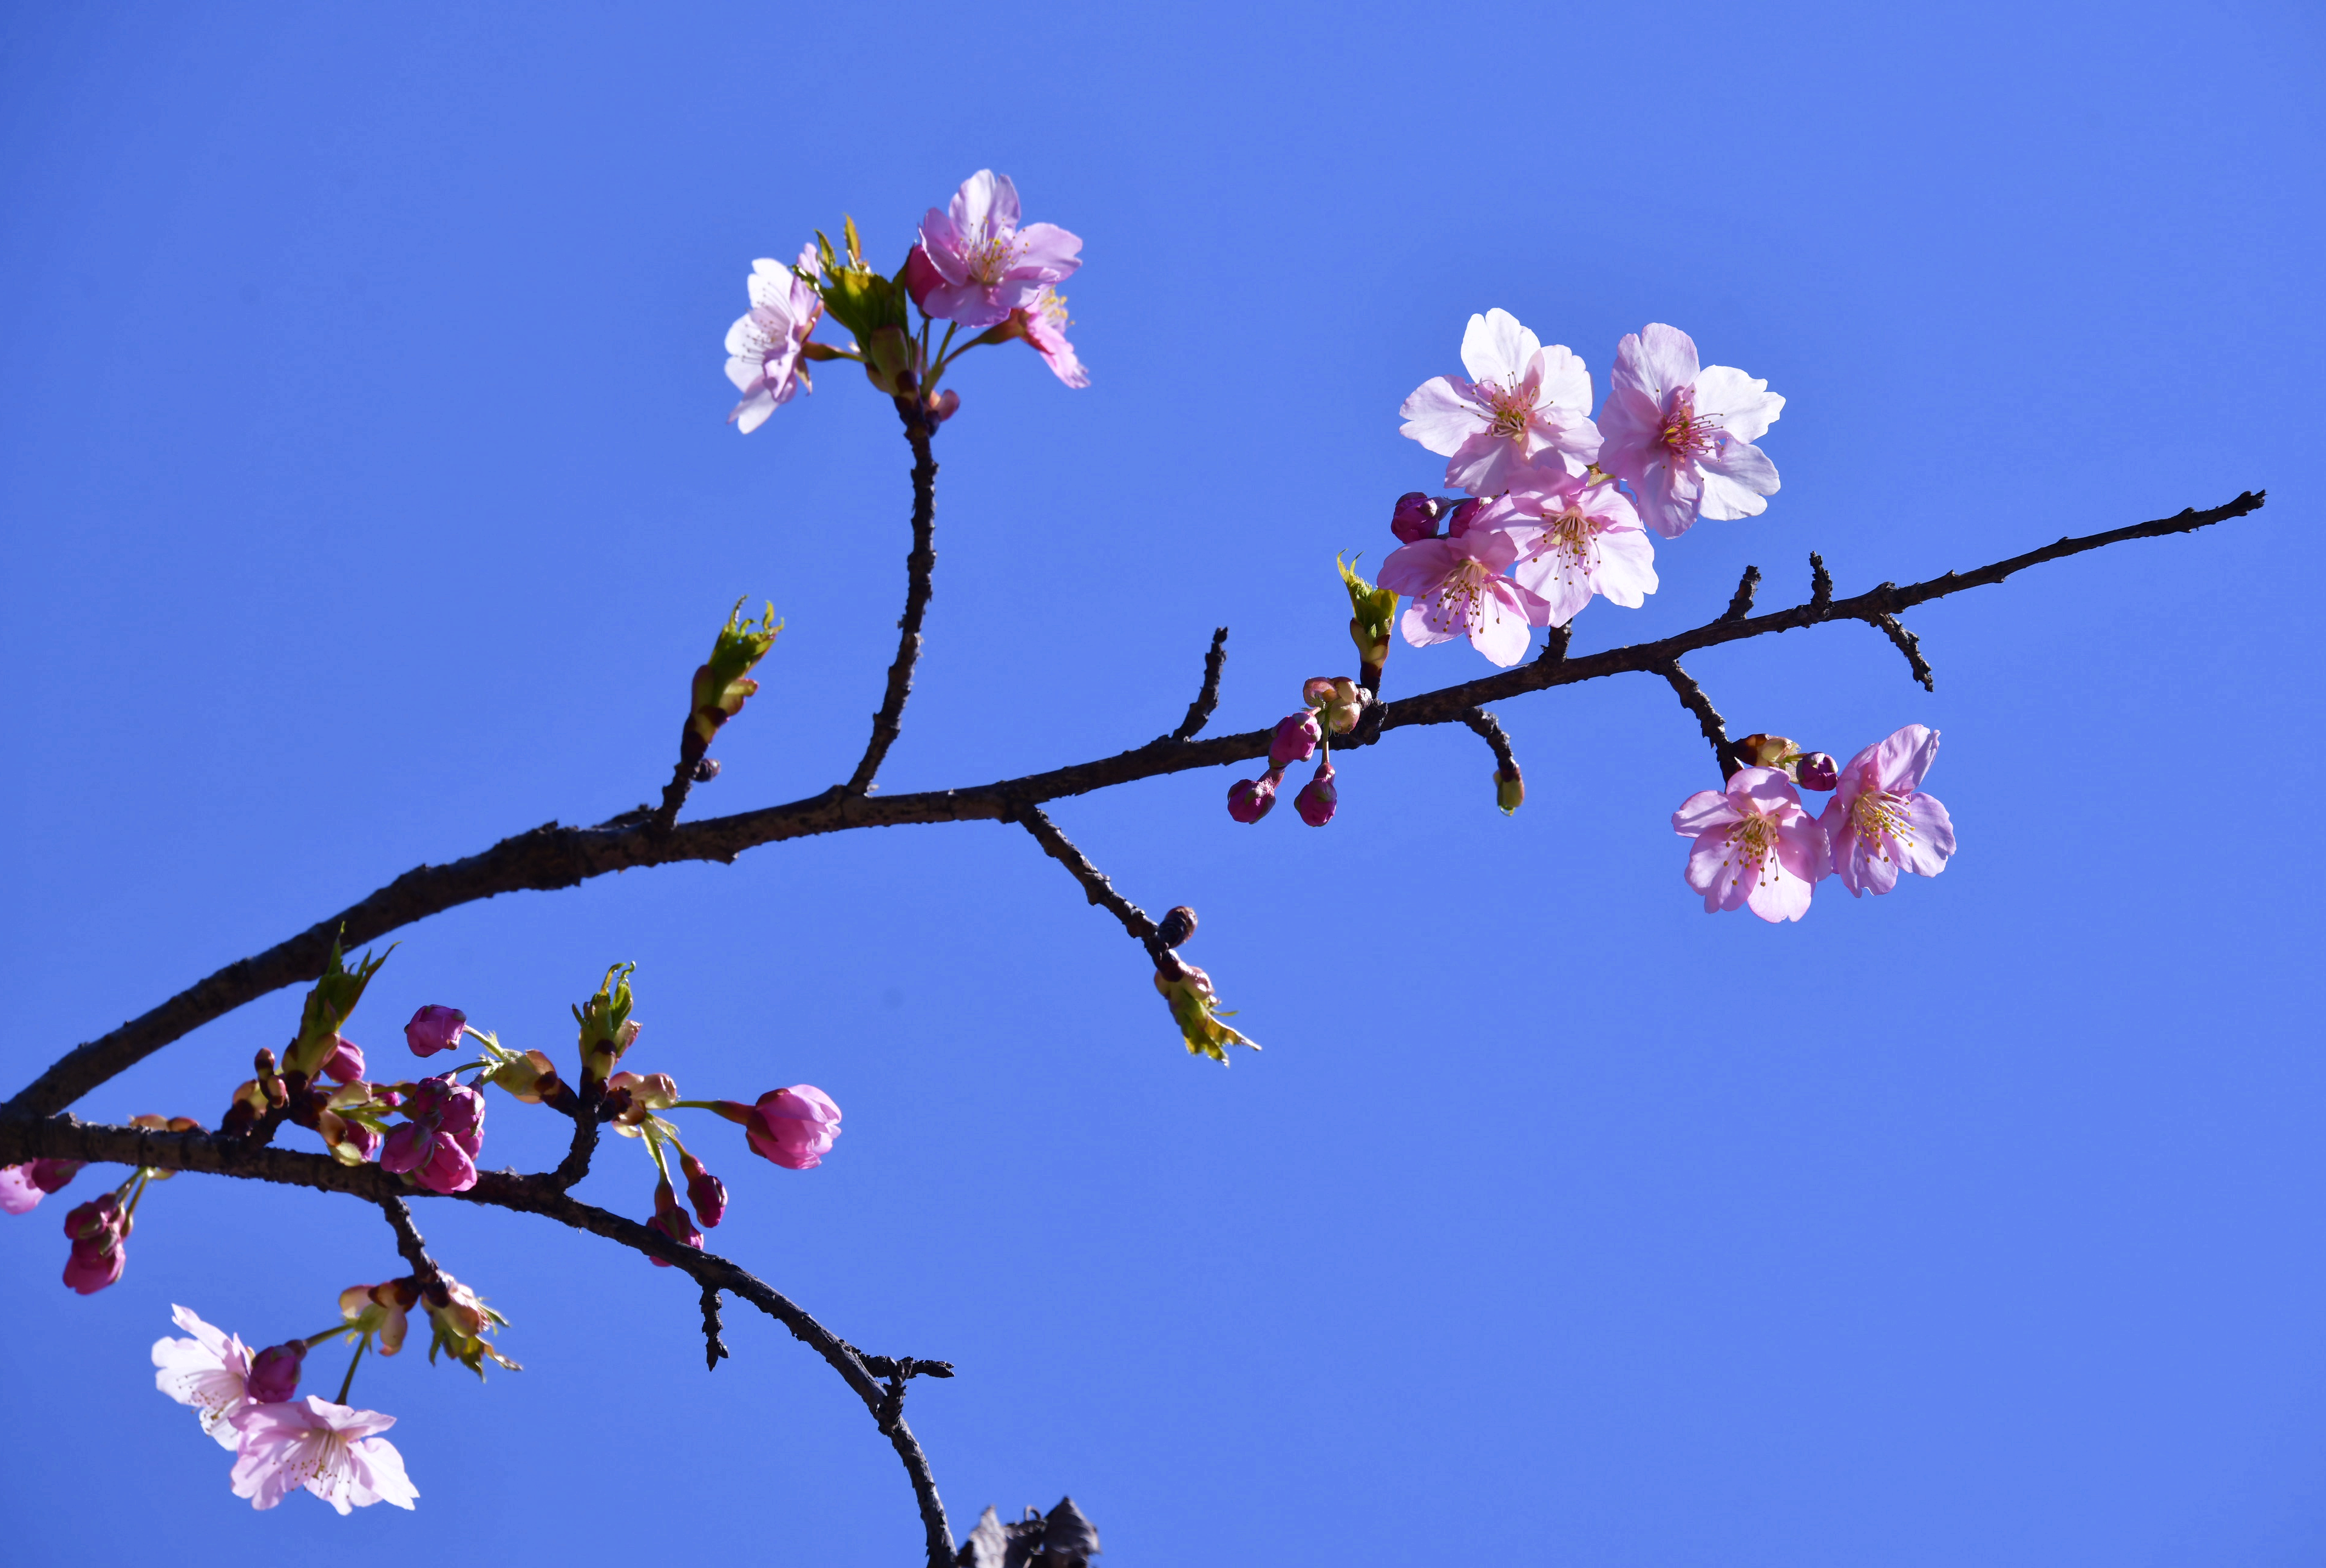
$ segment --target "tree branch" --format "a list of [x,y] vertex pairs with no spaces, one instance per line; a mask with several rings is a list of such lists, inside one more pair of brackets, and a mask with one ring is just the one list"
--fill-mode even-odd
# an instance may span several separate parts
[[413,1269],[414,1279],[423,1290],[441,1285],[442,1271],[429,1254],[403,1199],[394,1195],[383,1195],[377,1200],[396,1237],[397,1250]]
[[[900,1415],[887,1408],[888,1392],[854,1350],[773,1287],[728,1258],[679,1245],[647,1225],[572,1199],[545,1179],[503,1171],[479,1173],[475,1185],[450,1200],[539,1215],[609,1239],[680,1268],[708,1294],[721,1290],[756,1305],[823,1357],[865,1405],[903,1461],[916,1495],[933,1568],[949,1568],[954,1554],[949,1527],[925,1452]],[[399,1252],[416,1268],[434,1271],[405,1203],[409,1197],[436,1197],[374,1164],[347,1165],[325,1155],[252,1144],[246,1139],[88,1123],[67,1116],[0,1122],[0,1165],[50,1156],[209,1174],[351,1194],[380,1206],[396,1230]],[[944,1363],[915,1363],[920,1370]]]
[[1145,913],[1117,892],[1110,880],[1056,826],[1038,807],[1025,807],[1019,819],[1047,853],[1062,864],[1084,888],[1089,903],[1107,909],[1123,926],[1127,932],[1145,947],[1157,968],[1171,977],[1181,973],[1182,963],[1164,942],[1159,928]]
[[1499,768],[1516,777],[1519,770],[1507,735],[1495,717],[1482,709],[1473,708],[1461,716],[1461,721],[1485,741],[1493,752]]
[[1701,688],[1675,661],[1663,665],[1659,672],[1670,683],[1682,703],[1698,719],[1703,734],[1713,748],[1721,780],[1724,784],[1738,771],[1742,764],[1726,735],[1724,719]]
[[1216,627],[1205,663],[1205,675],[1198,695],[1190,704],[1186,717],[1168,738],[1179,742],[1189,741],[1203,728],[1215,709],[1223,668],[1229,627]]
[[1758,566],[1747,565],[1729,605],[1719,618],[1726,623],[1740,620],[1750,613],[1762,576]]
[[934,551],[934,487],[937,468],[931,450],[935,426],[925,415],[916,415],[906,399],[898,400],[905,419],[905,433],[914,453],[913,547],[907,557],[908,589],[901,620],[898,652],[889,670],[885,695],[867,748],[844,790],[851,796],[862,796],[870,791],[888,751],[901,731],[901,719],[922,643],[921,627],[933,590]]
[[1905,628],[1894,615],[1884,613],[1869,617],[1872,624],[1884,632],[1905,656],[1913,677],[1928,691],[1934,691],[1934,672],[1919,649],[1919,638],[1915,634]]
[[[1146,778],[1250,760],[1267,754],[1272,728],[1184,743],[1164,738],[1114,756],[982,786],[872,798],[839,786],[805,801],[681,824],[659,837],[636,823],[583,829],[548,823],[450,865],[420,867],[292,939],[221,970],[139,1017],[67,1053],[0,1110],[7,1117],[49,1116],[171,1041],[274,989],[315,979],[337,932],[355,945],[453,906],[515,891],[560,889],[611,871],[692,860],[728,860],[760,844],[861,828],[948,821],[1019,820],[1031,805]],[[2225,505],[2058,543],[1974,570],[1900,588],[1888,584],[1844,601],[1815,590],[1804,605],[1737,620],[1718,619],[1663,639],[1571,658],[1558,628],[1535,661],[1493,675],[1369,708],[1366,722],[1336,750],[1358,744],[1377,713],[1379,729],[1459,721],[1469,710],[1531,691],[1627,673],[1653,673],[1696,650],[1843,618],[1869,622],[1962,590],[1997,583],[2027,568],[2130,540],[2188,532],[2256,511],[2266,496],[2247,491]]]

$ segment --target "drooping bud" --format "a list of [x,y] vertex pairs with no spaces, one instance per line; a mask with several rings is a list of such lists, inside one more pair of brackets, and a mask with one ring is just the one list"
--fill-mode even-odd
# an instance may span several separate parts
[[1167,912],[1158,926],[1158,935],[1164,946],[1175,949],[1190,940],[1197,926],[1196,913],[1189,906],[1180,905]]
[[1811,752],[1801,756],[1796,765],[1796,776],[1801,787],[1822,792],[1834,790],[1838,785],[1838,765],[1830,755],[1820,752]]
[[29,1163],[24,1168],[27,1180],[43,1193],[53,1193],[68,1184],[87,1162],[59,1158],[39,1158]]
[[415,1056],[423,1057],[457,1047],[468,1016],[458,1008],[432,1004],[419,1008],[405,1027],[405,1032],[408,1045]]
[[[666,1178],[658,1182],[655,1197],[656,1213],[647,1224],[675,1242],[701,1250],[702,1245],[702,1236],[684,1210],[676,1201],[675,1192]],[[656,1266],[672,1266],[666,1259],[649,1254],[649,1259]]]
[[1506,766],[1499,767],[1493,776],[1496,791],[1496,803],[1505,815],[1512,814],[1523,803],[1525,793],[1522,778],[1517,764],[1513,761]]
[[829,1096],[814,1085],[799,1084],[763,1094],[753,1108],[753,1120],[746,1123],[748,1141],[754,1151],[781,1167],[802,1171],[816,1167],[841,1133],[842,1111]]
[[408,1330],[408,1312],[419,1303],[421,1294],[416,1281],[409,1276],[372,1286],[357,1285],[341,1292],[338,1304],[349,1331],[373,1333],[378,1354],[395,1356],[404,1344]]
[[1279,769],[1291,763],[1305,761],[1313,756],[1323,733],[1315,710],[1305,710],[1300,713],[1285,717],[1277,727],[1269,750],[1271,769]]
[[1440,513],[1438,502],[1423,492],[1410,492],[1400,496],[1395,504],[1392,515],[1391,531],[1402,543],[1410,543],[1436,536]]
[[126,1264],[125,1239],[131,1228],[130,1217],[122,1210],[117,1195],[109,1192],[67,1212],[63,1229],[72,1244],[62,1281],[79,1294],[91,1294],[119,1280]]
[[361,1048],[341,1036],[335,1035],[332,1046],[320,1065],[321,1075],[340,1084],[350,1084],[362,1081],[366,1073],[366,1062]]
[[1228,812],[1233,821],[1247,824],[1257,822],[1272,809],[1282,774],[1281,769],[1272,767],[1258,779],[1242,780],[1232,784],[1228,793]]
[[1221,1021],[1231,1015],[1219,1010],[1217,996],[1205,970],[1180,960],[1177,975],[1158,970],[1153,979],[1181,1030],[1185,1045],[1191,1054],[1202,1054],[1225,1064],[1228,1059],[1225,1047],[1232,1044],[1259,1050],[1258,1044]]
[[1478,497],[1468,497],[1457,503],[1447,515],[1447,536],[1457,537],[1466,533],[1485,506],[1485,502]]
[[680,1098],[673,1079],[667,1074],[641,1075],[627,1072],[615,1073],[608,1081],[608,1104],[619,1106],[611,1119],[616,1131],[623,1136],[638,1137],[640,1125],[648,1120],[656,1111],[671,1108]]
[[1799,756],[1798,747],[1789,738],[1758,732],[1734,743],[1734,749],[1743,766],[1780,767],[1790,758]]
[[1349,563],[1336,556],[1336,562],[1354,610],[1349,629],[1361,660],[1361,682],[1370,688],[1377,687],[1390,646],[1398,598],[1396,592],[1378,588],[1357,574]]
[[1335,735],[1344,735],[1354,729],[1372,698],[1363,687],[1345,677],[1337,677],[1331,682],[1332,696],[1323,706],[1322,711],[1330,731]]
[[957,391],[948,388],[927,399],[930,414],[935,422],[941,423],[950,419],[957,411],[960,404],[960,398]]
[[1335,781],[1335,771],[1329,755],[1320,760],[1319,765],[1309,783],[1299,791],[1295,799],[1295,807],[1304,822],[1313,827],[1321,827],[1332,821],[1337,807],[1337,790]]
[[580,1042],[584,1085],[605,1081],[637,1037],[641,1025],[629,1016],[635,1001],[628,980],[637,965],[623,962],[610,968],[594,997],[572,1010],[581,1026]]
[[261,1404],[289,1402],[295,1392],[307,1347],[303,1341],[295,1340],[264,1350],[254,1356],[245,1387],[248,1397]]
[[706,1229],[718,1227],[729,1200],[724,1183],[689,1153],[683,1152],[681,1157],[682,1169],[687,1180],[689,1200],[702,1228]]
[[537,1049],[505,1060],[485,1076],[487,1081],[494,1083],[524,1103],[555,1103],[562,1086],[555,1069],[548,1055]]

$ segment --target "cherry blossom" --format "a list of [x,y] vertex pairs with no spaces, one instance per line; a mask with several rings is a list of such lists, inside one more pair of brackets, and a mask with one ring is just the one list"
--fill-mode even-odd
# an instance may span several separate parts
[[393,1173],[412,1174],[418,1183],[433,1192],[447,1194],[466,1191],[476,1183],[475,1155],[479,1152],[485,1105],[480,1094],[447,1076],[421,1080],[402,1110],[411,1119],[389,1132],[378,1160],[382,1168]]
[[355,1083],[365,1077],[367,1066],[363,1052],[355,1043],[335,1035],[331,1049],[324,1058],[318,1071],[320,1075],[340,1084]]
[[1596,594],[1620,607],[1637,608],[1658,587],[1651,543],[1632,503],[1612,484],[1567,479],[1541,491],[1516,493],[1489,506],[1473,526],[1518,528],[1524,547],[1512,570],[1516,581],[1540,595],[1549,606],[1549,625],[1567,626]]
[[1065,299],[1044,283],[1030,304],[1013,311],[1006,325],[994,330],[1003,336],[1021,337],[1038,351],[1053,373],[1070,388],[1081,389],[1089,386],[1089,376],[1065,335],[1065,328],[1071,324],[1065,307]]
[[0,1211],[14,1215],[27,1212],[37,1206],[44,1196],[68,1185],[87,1162],[67,1159],[42,1158],[16,1165],[0,1167]]
[[1802,810],[1795,784],[1778,769],[1748,766],[1730,777],[1725,792],[1706,790],[1690,796],[1671,817],[1674,831],[1695,840],[1685,874],[1689,886],[1704,895],[1707,913],[1745,907],[1770,923],[1798,920],[1809,906],[1814,883],[1827,873],[1828,848],[1825,830]]
[[1767,383],[1730,366],[1700,367],[1697,348],[1686,332],[1653,322],[1621,341],[1608,399],[1599,416],[1606,440],[1597,455],[1600,467],[1632,486],[1650,526],[1669,539],[1685,532],[1699,518],[1733,520],[1760,515],[1780,485],[1776,467],[1754,444],[1779,416],[1786,399],[1767,391]]
[[710,1102],[721,1116],[746,1127],[748,1141],[754,1151],[778,1165],[795,1170],[814,1169],[831,1149],[841,1131],[842,1110],[825,1093],[813,1085],[800,1084],[767,1092],[751,1107],[730,1101]]
[[1938,750],[1939,732],[1911,723],[1884,740],[1859,752],[1839,771],[1836,791],[1819,821],[1830,841],[1831,870],[1856,896],[1891,892],[1902,870],[1926,877],[1938,876],[1957,847],[1949,815],[1940,801],[1918,790]]
[[188,1339],[163,1337],[151,1348],[157,1389],[177,1402],[195,1408],[204,1431],[223,1447],[234,1451],[240,1442],[233,1419],[247,1405],[247,1386],[253,1362],[252,1351],[236,1336],[215,1328],[181,1305],[172,1305],[173,1322],[194,1337]]
[[1409,643],[1422,647],[1466,635],[1475,648],[1496,665],[1513,666],[1526,653],[1532,626],[1550,624],[1550,605],[1537,593],[1502,575],[1517,560],[1526,542],[1508,529],[1475,525],[1446,537],[1424,539],[1400,547],[1383,561],[1380,586],[1413,598],[1400,616],[1400,627]]
[[1469,320],[1460,351],[1468,380],[1445,375],[1422,384],[1400,406],[1401,433],[1447,459],[1447,483],[1478,494],[1496,493],[1553,472],[1580,476],[1599,453],[1602,437],[1589,416],[1593,387],[1586,366],[1563,345],[1545,346],[1505,310],[1493,309]]
[[[982,169],[963,183],[945,212],[929,209],[920,227],[920,242],[907,260],[907,287],[925,315],[972,328],[991,327],[1008,320],[1015,310],[1034,310],[1046,287],[1061,283],[1079,268],[1080,238],[1047,222],[1019,227],[1019,199],[1009,177]],[[1062,379],[1074,383],[1054,359]]]
[[230,1475],[233,1492],[261,1510],[274,1508],[295,1487],[302,1487],[345,1516],[355,1507],[384,1502],[410,1510],[418,1494],[406,1475],[402,1456],[380,1433],[395,1424],[393,1416],[330,1403],[314,1395],[302,1399],[250,1406],[240,1417],[241,1445]]
[[746,283],[752,308],[731,325],[725,340],[728,377],[742,395],[728,418],[745,434],[756,430],[777,406],[789,401],[801,389],[814,390],[801,351],[823,313],[822,296],[810,279],[819,274],[820,258],[812,243],[801,251],[796,272],[769,258],[758,259]]

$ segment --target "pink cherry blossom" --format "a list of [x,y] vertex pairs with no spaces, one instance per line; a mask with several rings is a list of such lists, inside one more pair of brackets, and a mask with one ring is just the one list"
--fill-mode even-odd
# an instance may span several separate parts
[[[1033,310],[1046,285],[1058,284],[1079,268],[1080,238],[1047,222],[1019,227],[1019,199],[1010,179],[982,169],[963,182],[944,213],[930,208],[920,227],[920,243],[907,259],[907,283],[914,300],[926,315],[972,328],[988,328],[1008,320],[1014,310]],[[1068,377],[1054,359],[1062,379]]]
[[364,1054],[360,1047],[341,1036],[335,1035],[331,1051],[326,1055],[318,1071],[321,1075],[343,1085],[363,1080],[367,1070]]
[[194,1408],[206,1433],[225,1448],[235,1451],[240,1441],[233,1420],[247,1403],[247,1385],[253,1359],[251,1350],[236,1336],[215,1328],[181,1305],[172,1305],[173,1322],[194,1337],[190,1339],[161,1338],[151,1348],[157,1389],[177,1402]]
[[37,1206],[45,1194],[32,1179],[28,1164],[0,1166],[0,1211],[11,1214],[24,1214]]
[[1686,332],[1655,322],[1622,340],[1601,422],[1606,440],[1597,457],[1602,469],[1626,481],[1637,494],[1648,524],[1666,538],[1679,536],[1700,517],[1730,521],[1760,515],[1779,486],[1777,469],[1754,443],[1779,416],[1786,400],[1739,369],[1717,366],[1700,368],[1697,348]]
[[454,1048],[459,1044],[467,1016],[460,1009],[438,1005],[427,1005],[418,1009],[405,1029],[407,1044],[414,1055],[423,1057]]
[[1814,883],[1826,874],[1828,848],[1824,830],[1802,810],[1794,784],[1778,768],[1752,767],[1740,770],[1729,779],[1725,792],[1706,790],[1689,797],[1671,817],[1674,831],[1695,841],[1685,873],[1689,886],[1704,895],[1707,913],[1747,906],[1767,922],[1798,920],[1809,906]]
[[800,1084],[766,1093],[748,1110],[747,1137],[751,1148],[773,1163],[793,1170],[812,1170],[831,1149],[841,1131],[841,1109],[825,1093],[813,1085]]
[[1515,493],[1489,505],[1473,526],[1512,528],[1524,545],[1512,571],[1516,581],[1541,596],[1549,606],[1549,626],[1566,626],[1596,594],[1623,608],[1638,608],[1658,587],[1651,543],[1632,503],[1611,483],[1589,484],[1567,478],[1541,491]]
[[1544,346],[1509,312],[1495,309],[1470,319],[1460,350],[1468,379],[1441,376],[1423,384],[1400,406],[1401,433],[1447,459],[1447,483],[1481,495],[1498,492],[1556,472],[1580,476],[1600,450],[1601,435],[1589,416],[1593,391],[1586,366],[1563,345]]
[[286,1402],[293,1396],[308,1347],[303,1341],[294,1340],[263,1350],[252,1358],[247,1387],[247,1396],[258,1404]]
[[[726,338],[727,375],[742,396],[728,418],[745,434],[756,430],[777,406],[791,400],[799,389],[814,390],[801,351],[823,313],[823,301],[815,285],[771,258],[760,258],[746,283],[752,308],[731,326]],[[804,246],[796,266],[811,278],[819,274],[820,260],[814,245]]]
[[1052,372],[1069,388],[1082,389],[1089,386],[1089,376],[1065,335],[1065,328],[1072,323],[1066,312],[1065,297],[1056,293],[1048,284],[1042,285],[1031,304],[1014,311],[1010,319],[1017,336],[1021,336],[1040,353]]
[[249,1406],[241,1417],[241,1445],[230,1475],[234,1495],[250,1499],[256,1509],[272,1509],[295,1487],[302,1487],[345,1516],[354,1508],[383,1501],[409,1510],[419,1494],[407,1477],[399,1451],[378,1433],[395,1424],[394,1416],[349,1407],[311,1395],[300,1400]]
[[1515,664],[1528,650],[1531,626],[1550,624],[1550,605],[1538,594],[1502,575],[1518,558],[1524,542],[1510,530],[1474,524],[1447,537],[1424,539],[1400,547],[1383,561],[1379,587],[1412,597],[1400,617],[1400,629],[1410,644],[1422,647],[1466,635],[1475,647],[1493,663],[1506,667]]
[[1314,755],[1322,736],[1322,729],[1318,717],[1313,708],[1281,719],[1276,728],[1270,744],[1270,759],[1271,769],[1279,769],[1294,762],[1305,761]]
[[438,1193],[450,1194],[466,1191],[477,1182],[473,1158],[480,1150],[485,1104],[480,1094],[447,1076],[421,1080],[402,1110],[411,1119],[389,1132],[380,1155],[380,1167],[392,1173],[412,1174],[420,1185]]
[[1938,876],[1957,847],[1949,815],[1940,801],[1918,790],[1938,750],[1939,732],[1911,723],[1878,744],[1865,748],[1838,771],[1838,786],[1819,819],[1831,845],[1831,869],[1856,896],[1887,894],[1893,887],[1902,870],[1923,876]]
[[126,1266],[126,1238],[133,1227],[130,1214],[122,1208],[116,1193],[107,1192],[67,1212],[63,1229],[72,1243],[62,1277],[65,1284],[80,1294],[91,1294],[118,1281]]

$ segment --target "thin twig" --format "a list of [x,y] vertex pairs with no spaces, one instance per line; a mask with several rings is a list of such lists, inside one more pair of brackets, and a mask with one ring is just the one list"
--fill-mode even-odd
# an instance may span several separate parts
[[[200,1133],[172,1133],[88,1123],[65,1116],[32,1120],[0,1121],[0,1165],[51,1156],[209,1174],[351,1194],[383,1208],[393,1224],[406,1198],[436,1196],[372,1164],[349,1166],[327,1156]],[[542,1177],[484,1171],[466,1192],[443,1196],[456,1201],[542,1216],[663,1260],[689,1276],[699,1286],[722,1290],[766,1312],[831,1365],[879,1422],[886,1390],[854,1351],[812,1316],[749,1271],[722,1257],[680,1245],[652,1227],[571,1198]],[[954,1552],[944,1511],[924,1452],[900,1417],[881,1426],[904,1464],[914,1489],[933,1568],[947,1568]]]
[[1834,587],[1832,579],[1820,554],[1813,551],[1810,556],[1812,571],[1812,591],[1809,608],[1813,617],[1821,619],[1829,612]]
[[[901,731],[901,721],[922,642],[921,627],[933,590],[934,552],[934,487],[937,468],[931,450],[935,425],[907,412],[904,429],[914,453],[913,547],[907,559],[908,583],[905,609],[898,624],[901,632],[898,651],[889,671],[885,694],[867,748],[844,790],[851,796],[867,794],[889,750]],[[900,412],[907,406],[899,399]]]
[[377,1202],[396,1236],[398,1251],[414,1271],[414,1278],[424,1292],[442,1285],[442,1271],[425,1249],[424,1242],[413,1221],[407,1206],[400,1196],[390,1194],[379,1197]]
[[1158,927],[1141,910],[1117,892],[1110,880],[1065,837],[1038,807],[1026,807],[1019,819],[1047,854],[1063,865],[1083,887],[1090,904],[1106,908],[1147,951],[1159,970],[1177,975],[1183,965],[1172,950],[1164,945]]
[[1698,719],[1704,737],[1712,747],[1723,783],[1738,772],[1741,763],[1726,734],[1725,720],[1698,684],[1675,661],[1666,664],[1658,672],[1664,676],[1682,702]]
[[1919,650],[1919,636],[1903,626],[1893,615],[1879,614],[1869,617],[1871,623],[1882,630],[1904,655],[1909,663],[1912,674],[1928,691],[1934,691],[1934,671]]
[[[68,1053],[0,1110],[6,1117],[51,1115],[163,1045],[260,996],[317,977],[337,932],[357,945],[451,907],[510,892],[563,888],[612,871],[681,861],[729,860],[759,845],[859,828],[947,821],[1017,820],[1028,806],[1133,781],[1245,761],[1265,755],[1274,732],[1263,729],[1181,743],[1154,742],[1107,757],[981,786],[870,798],[838,787],[806,800],[682,824],[659,839],[635,825],[593,829],[545,824],[463,860],[410,870],[350,907],[265,951],[227,966],[119,1028]],[[1557,629],[1535,661],[1499,673],[1371,708],[1382,729],[1457,721],[1467,710],[1525,693],[1625,673],[1653,673],[1695,650],[1839,619],[1872,619],[1975,587],[1991,585],[2030,567],[2130,540],[2182,533],[2247,515],[2264,506],[2264,493],[2247,491],[2224,506],[2058,543],[1980,568],[1842,600],[1817,600],[1737,621],[1714,622],[1656,641],[1569,658]]]
[[1168,738],[1181,742],[1189,741],[1201,731],[1215,710],[1224,662],[1229,628],[1223,626],[1215,629],[1205,663],[1205,674],[1199,693],[1190,704],[1186,715]]
[[1750,613],[1757,588],[1762,579],[1760,569],[1754,565],[1747,565],[1729,605],[1719,618],[1722,622],[1733,622],[1742,619]]
[[1486,741],[1495,756],[1499,769],[1504,770],[1516,777],[1518,767],[1507,735],[1494,716],[1482,709],[1473,708],[1462,715],[1462,722]]
[[701,1299],[707,1369],[714,1370],[720,1359],[730,1358],[730,1353],[723,1340],[720,1304],[720,1292],[715,1285],[705,1284],[702,1287]]

